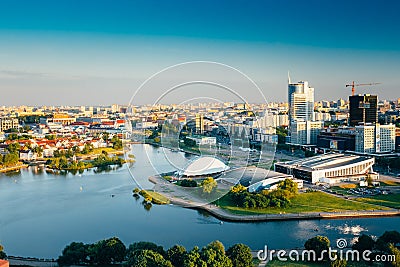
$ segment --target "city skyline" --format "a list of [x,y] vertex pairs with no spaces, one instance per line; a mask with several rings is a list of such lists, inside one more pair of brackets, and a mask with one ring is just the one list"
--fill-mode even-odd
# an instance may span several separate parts
[[[383,84],[370,87],[358,87],[356,93],[369,93],[379,95],[380,99],[397,99],[399,79],[397,74],[400,67],[400,38],[396,35],[400,22],[395,10],[400,6],[395,0],[382,3],[374,2],[368,5],[359,1],[348,3],[341,1],[321,3],[315,0],[304,3],[289,1],[284,3],[258,2],[251,4],[240,2],[207,2],[187,4],[178,0],[174,6],[163,3],[152,3],[122,2],[117,6],[107,1],[78,3],[74,2],[44,2],[41,8],[27,1],[23,5],[10,3],[2,5],[0,20],[0,85],[3,95],[1,105],[103,105],[113,103],[125,104],[142,82],[155,73],[167,67],[178,63],[196,60],[217,61],[234,67],[245,73],[258,84],[268,101],[284,101],[287,97],[286,75],[289,69],[293,82],[306,79],[315,90],[315,100],[349,99],[350,90],[344,86],[354,80],[361,83],[378,82]],[[139,104],[151,103],[150,98],[143,97]],[[257,102],[258,98],[250,98],[248,102]],[[233,82],[227,77],[227,82]]]

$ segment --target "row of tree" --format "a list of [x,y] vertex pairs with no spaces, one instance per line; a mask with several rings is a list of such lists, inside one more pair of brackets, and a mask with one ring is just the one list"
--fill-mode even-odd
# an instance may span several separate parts
[[287,207],[290,203],[290,199],[297,195],[298,191],[297,184],[290,179],[287,179],[279,183],[276,190],[263,190],[260,192],[255,192],[249,193],[245,187],[239,184],[232,188],[228,195],[231,200],[235,206],[246,208],[256,208],[279,207]]
[[217,267],[249,267],[253,266],[253,259],[250,248],[243,244],[232,245],[227,251],[222,243],[218,241],[214,241],[201,249],[196,246],[188,252],[184,246],[176,245],[166,250],[162,247],[150,242],[139,242],[131,244],[128,248],[117,238],[113,238],[102,240],[93,244],[86,244],[79,242],[74,242],[65,247],[61,256],[57,259],[60,266],[79,265],[93,265],[124,264],[125,266],[140,267],[193,267],[200,266],[204,267],[208,266]]

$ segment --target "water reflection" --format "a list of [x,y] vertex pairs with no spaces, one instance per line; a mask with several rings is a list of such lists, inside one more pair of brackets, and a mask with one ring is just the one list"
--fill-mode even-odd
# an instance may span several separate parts
[[[73,241],[92,243],[98,240],[118,235],[125,244],[146,240],[168,247],[179,243],[190,249],[196,245],[201,247],[214,240],[221,240],[227,247],[236,243],[245,243],[255,250],[261,249],[266,245],[272,249],[303,247],[305,241],[316,235],[326,235],[333,243],[336,239],[345,237],[349,240],[363,233],[379,236],[386,230],[400,230],[400,217],[347,219],[332,220],[278,221],[250,223],[240,223],[226,222],[222,224],[207,212],[181,208],[175,205],[144,205],[141,198],[133,196],[132,190],[136,187],[126,167],[116,168],[107,172],[84,171],[83,174],[66,172],[62,176],[39,167],[36,171],[33,166],[18,172],[0,175],[0,201],[2,205],[0,219],[0,239],[8,254],[14,255],[56,258],[67,244]],[[147,160],[146,152],[155,157],[161,153],[149,146],[135,145],[133,149],[137,161],[131,170],[135,176],[144,179],[155,172]],[[169,170],[168,164],[159,159],[160,168],[165,172]],[[180,153],[172,153],[178,157],[183,157]]]

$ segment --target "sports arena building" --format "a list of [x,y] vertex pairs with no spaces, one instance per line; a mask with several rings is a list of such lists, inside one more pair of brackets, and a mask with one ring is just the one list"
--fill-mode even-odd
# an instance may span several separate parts
[[230,167],[228,166],[223,162],[219,159],[211,156],[203,156],[201,157],[195,158],[194,160],[190,161],[188,165],[182,170],[177,172],[178,176],[189,177],[199,177],[210,176],[215,175],[221,173],[230,169]]
[[275,163],[275,171],[286,174],[290,174],[297,178],[308,181],[314,184],[317,183],[326,183],[333,184],[341,182],[356,181],[360,181],[365,180],[369,175],[373,179],[378,179],[379,175],[373,171],[372,167],[375,163],[375,159],[370,157],[362,156],[339,154],[327,154],[318,156],[286,162],[281,162]]

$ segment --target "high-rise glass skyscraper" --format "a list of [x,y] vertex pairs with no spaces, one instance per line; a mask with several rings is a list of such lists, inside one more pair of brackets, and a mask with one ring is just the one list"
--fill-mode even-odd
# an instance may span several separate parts
[[317,136],[323,127],[323,121],[315,121],[314,114],[314,88],[310,87],[307,81],[301,81],[296,83],[292,83],[288,75],[288,92],[289,114],[289,123],[290,143],[302,145],[307,144],[311,144],[315,145],[317,142]]
[[314,121],[314,88],[310,87],[307,81],[301,81],[297,83],[291,83],[289,77],[288,90],[289,116],[289,122],[296,120],[301,119],[305,121]]

